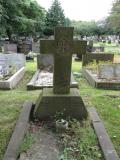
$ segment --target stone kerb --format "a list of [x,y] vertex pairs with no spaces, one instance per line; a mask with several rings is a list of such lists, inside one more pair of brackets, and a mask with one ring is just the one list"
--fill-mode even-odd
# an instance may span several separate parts
[[0,54],[0,66],[4,66],[3,67],[12,65],[16,67],[17,71],[14,75],[13,75],[7,80],[0,80],[0,89],[11,89],[15,87],[23,77],[25,73],[25,61],[26,63],[25,56],[22,54]]

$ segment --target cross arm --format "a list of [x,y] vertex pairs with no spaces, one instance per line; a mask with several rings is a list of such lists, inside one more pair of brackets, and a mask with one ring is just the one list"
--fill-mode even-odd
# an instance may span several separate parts
[[86,53],[87,41],[84,41],[76,40],[73,42],[73,46],[74,50],[73,48],[75,54],[81,54],[81,55]]
[[55,53],[55,41],[53,40],[40,40],[40,53],[43,54],[51,54]]

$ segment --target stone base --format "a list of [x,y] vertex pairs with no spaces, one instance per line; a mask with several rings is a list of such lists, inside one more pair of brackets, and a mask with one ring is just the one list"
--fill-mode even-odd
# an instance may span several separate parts
[[86,107],[85,107],[82,99],[79,94],[79,91],[77,89],[73,88],[72,87],[69,94],[60,95],[62,94],[54,94],[52,88],[45,88],[44,87],[43,92],[39,97],[36,103],[35,109],[34,112],[34,117],[41,120],[47,120],[52,119],[55,115],[57,113],[62,113],[63,115],[62,119],[63,118],[70,117],[75,118],[79,120],[86,119],[87,117],[87,112]]

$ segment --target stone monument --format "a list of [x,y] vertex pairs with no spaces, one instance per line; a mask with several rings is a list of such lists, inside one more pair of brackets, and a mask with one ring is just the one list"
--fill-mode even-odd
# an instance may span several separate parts
[[4,44],[4,53],[17,53],[17,45],[15,44]]
[[100,64],[102,65],[98,65],[98,78],[101,79],[112,80],[110,81],[115,80],[120,80],[120,64]]
[[39,119],[43,119],[46,120],[52,118],[57,112],[63,113],[64,117],[69,116],[78,119],[83,119],[87,118],[87,111],[85,107],[81,97],[80,97],[78,89],[74,88],[70,88],[71,67],[72,61],[72,54],[80,52],[81,47],[80,42],[81,41],[75,40],[77,41],[73,41],[73,29],[75,28],[69,27],[56,27],[55,30],[55,40],[41,40],[40,43],[40,50],[41,54],[53,54],[54,56],[54,68],[53,85],[53,89],[51,88],[44,88],[43,91],[42,96],[41,94],[37,101],[35,107],[34,114],[35,118]]

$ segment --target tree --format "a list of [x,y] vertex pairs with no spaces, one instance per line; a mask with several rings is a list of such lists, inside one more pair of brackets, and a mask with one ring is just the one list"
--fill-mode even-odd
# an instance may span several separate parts
[[54,31],[54,27],[59,26],[65,26],[65,17],[64,12],[59,1],[58,0],[54,0],[53,4],[52,5],[48,11],[46,17],[46,27],[44,33],[47,35],[53,35]]
[[75,34],[78,34],[82,36],[89,36],[96,35],[96,33],[98,29],[97,23],[93,21],[89,22],[83,21],[72,21],[72,26],[76,27],[75,28]]
[[108,33],[111,33],[107,26],[106,25],[105,20],[101,20],[103,21],[94,22],[96,21],[89,21],[91,22],[83,21],[72,21],[72,24],[70,25],[74,26],[75,30],[75,34],[79,34],[81,36],[98,36],[98,38],[102,35],[104,35]]
[[65,18],[65,25],[66,27],[70,27],[71,25],[71,20],[69,18]]
[[[39,30],[41,33],[41,28],[43,27],[43,23],[45,15],[45,11],[37,2],[30,0],[2,0],[0,1],[1,9],[2,7],[0,14],[1,12],[1,24],[2,28],[4,28],[6,33],[10,40],[11,40],[12,34],[16,34],[20,35],[20,34],[24,35],[35,34],[35,32]],[[39,25],[39,27],[35,27]]]
[[107,19],[106,21],[109,27],[111,27],[114,31],[115,34],[119,34],[119,38],[120,36],[120,0],[115,0],[113,4],[112,9],[110,15]]
[[45,12],[44,8],[43,8],[35,1],[30,1],[30,2],[23,5],[22,6],[23,19],[23,23],[24,27],[20,28],[22,29],[18,31],[22,34],[25,34],[26,36],[31,35],[36,35],[36,33],[40,35],[44,28],[45,24]]

